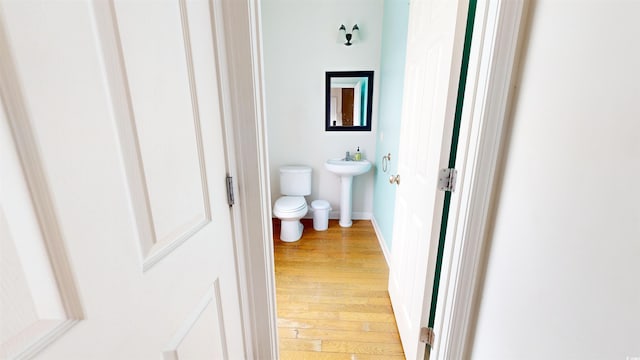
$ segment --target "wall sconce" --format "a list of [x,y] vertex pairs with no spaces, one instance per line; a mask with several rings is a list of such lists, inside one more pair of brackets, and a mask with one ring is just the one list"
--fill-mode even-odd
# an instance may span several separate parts
[[347,33],[346,28],[344,24],[342,24],[339,29],[339,36],[338,41],[341,42],[345,39],[344,45],[346,46],[350,46],[352,45],[352,41],[354,42],[358,41],[359,37],[359,28],[357,24],[354,25],[351,30],[351,33]]

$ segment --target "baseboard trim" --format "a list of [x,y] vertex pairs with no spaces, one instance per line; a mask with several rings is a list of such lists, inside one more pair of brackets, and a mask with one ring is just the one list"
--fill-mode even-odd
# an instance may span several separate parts
[[371,222],[372,224],[380,245],[382,251],[386,262],[388,267],[390,267],[390,252],[387,247],[386,244],[385,240],[375,218],[375,216],[371,216]]
[[[368,212],[352,212],[352,220],[371,220],[373,217],[372,213]],[[333,210],[329,212],[329,219],[339,219],[340,217],[340,213],[338,210],[334,211]],[[313,219],[313,213],[314,212],[310,211],[302,218],[305,219]]]
[[[371,220],[372,218],[372,213],[368,212],[352,212],[352,219],[355,220]],[[336,216],[335,219],[339,219],[339,211]]]

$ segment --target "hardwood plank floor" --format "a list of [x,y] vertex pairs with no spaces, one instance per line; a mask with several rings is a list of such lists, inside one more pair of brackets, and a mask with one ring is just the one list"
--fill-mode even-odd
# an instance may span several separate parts
[[354,221],[352,228],[341,228],[336,220],[330,220],[328,231],[317,232],[313,230],[312,221],[303,219],[305,227],[302,239],[293,243],[279,241],[280,221],[274,219],[274,236],[276,287],[280,354],[282,360],[295,359],[405,359],[387,291],[388,269],[373,228],[370,221]]

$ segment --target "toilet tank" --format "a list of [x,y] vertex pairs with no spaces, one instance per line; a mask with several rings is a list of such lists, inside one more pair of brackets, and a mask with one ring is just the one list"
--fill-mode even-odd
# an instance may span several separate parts
[[306,196],[311,194],[311,182],[312,170],[310,167],[306,166],[289,165],[280,167],[280,192],[282,195],[293,196]]

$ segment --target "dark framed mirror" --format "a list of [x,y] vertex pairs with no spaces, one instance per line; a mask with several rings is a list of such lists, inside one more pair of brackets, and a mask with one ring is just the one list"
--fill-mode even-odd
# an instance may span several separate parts
[[341,71],[339,72],[326,72],[326,131],[371,131],[371,122],[373,91],[373,71]]

